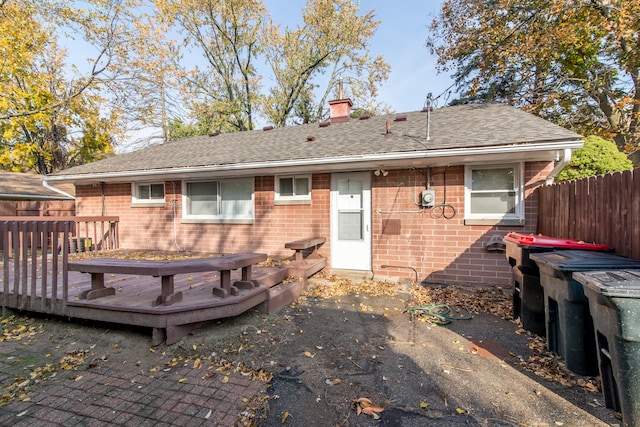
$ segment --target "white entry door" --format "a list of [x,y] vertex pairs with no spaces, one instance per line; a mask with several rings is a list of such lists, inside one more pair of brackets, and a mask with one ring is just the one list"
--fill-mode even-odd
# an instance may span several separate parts
[[331,267],[335,269],[358,270],[371,271],[371,190],[370,173],[366,172],[344,173],[332,174],[331,183]]

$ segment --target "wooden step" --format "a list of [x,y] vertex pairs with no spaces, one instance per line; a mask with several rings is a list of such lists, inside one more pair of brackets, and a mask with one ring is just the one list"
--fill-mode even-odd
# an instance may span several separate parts
[[288,305],[296,299],[304,290],[306,288],[307,282],[306,278],[302,278],[299,280],[293,281],[286,283],[282,283],[275,286],[270,289],[268,294],[266,310],[268,314],[274,314],[284,307]]

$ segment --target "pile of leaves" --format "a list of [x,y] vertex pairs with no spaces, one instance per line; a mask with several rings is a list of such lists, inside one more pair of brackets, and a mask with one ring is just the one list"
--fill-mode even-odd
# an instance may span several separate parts
[[563,359],[556,354],[548,351],[547,342],[545,338],[531,333],[523,329],[519,329],[516,333],[522,334],[526,333],[529,337],[529,348],[535,353],[531,356],[526,358],[519,357],[515,364],[525,370],[552,382],[559,383],[567,387],[573,387],[577,386],[582,387],[592,392],[597,393],[601,393],[601,386],[600,381],[596,378],[578,376],[567,369]]
[[325,274],[319,274],[310,283],[308,287],[300,298],[317,298],[324,299],[352,294],[363,293],[374,296],[395,296],[398,288],[398,284],[390,282],[378,282],[371,280],[352,281],[348,278]]
[[285,258],[270,258],[265,261],[261,263],[258,264],[258,266],[263,267],[278,267],[287,266],[291,264],[291,259]]
[[183,250],[179,251],[159,250],[136,250],[118,249],[116,250],[92,251],[78,253],[69,255],[69,259],[79,260],[101,258],[130,259],[145,260],[175,260],[196,259],[208,257],[222,256],[218,253],[200,252]]
[[472,313],[488,313],[496,315],[506,320],[512,320],[512,297],[500,287],[467,287],[452,285],[450,286],[418,286],[413,289],[412,294],[414,305],[418,307],[436,303],[446,305],[452,308],[461,307]]

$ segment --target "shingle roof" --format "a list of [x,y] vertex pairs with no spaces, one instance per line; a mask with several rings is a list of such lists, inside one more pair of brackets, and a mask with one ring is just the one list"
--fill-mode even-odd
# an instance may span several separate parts
[[[170,143],[153,146],[133,152],[117,155],[104,160],[79,166],[54,174],[56,176],[93,174],[98,173],[106,174],[223,165],[237,165],[311,159],[330,162],[340,158],[368,155],[383,155],[393,153],[424,152],[435,150],[497,146],[518,144],[575,141],[582,136],[547,121],[504,104],[493,103],[453,106],[434,110],[429,114],[421,112],[375,116],[365,120],[353,119],[344,123],[335,123],[322,128],[318,123],[264,130],[185,138]],[[430,140],[427,140],[427,119],[430,115],[429,132]],[[385,134],[387,121],[390,125],[391,136]],[[395,120],[404,115],[406,120]]]
[[[71,199],[62,194],[51,189],[44,187],[42,182],[43,176],[35,174],[0,171],[0,199],[9,200],[36,200],[40,199],[55,200]],[[61,183],[54,186],[58,189],[72,196],[75,194],[75,185]]]

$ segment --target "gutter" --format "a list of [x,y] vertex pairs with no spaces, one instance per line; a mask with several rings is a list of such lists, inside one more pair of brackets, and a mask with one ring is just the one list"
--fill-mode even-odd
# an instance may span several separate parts
[[[569,150],[579,148],[584,144],[581,140],[573,140],[552,143],[522,144],[501,146],[462,148],[438,150],[402,152],[329,158],[270,161],[250,163],[196,167],[167,168],[150,170],[138,170],[118,172],[91,173],[49,176],[45,179],[50,182],[61,181],[106,181],[110,179],[117,179],[137,177],[146,177],[190,175],[195,173],[206,174],[225,172],[249,171],[258,169],[269,170],[275,170],[279,168],[320,167],[326,168],[330,165],[362,164],[366,167],[373,166],[382,162],[403,161],[421,161],[436,160],[447,157],[462,157],[527,153],[538,151]],[[344,170],[344,166],[340,166],[337,170]]]
[[74,196],[61,190],[51,186],[47,181],[43,179],[42,182],[43,186],[47,189],[62,195],[72,200],[76,200]]
[[61,200],[60,197],[29,194],[0,193],[0,200],[26,201],[33,201],[54,200]]
[[561,157],[558,161],[554,168],[546,178],[546,184],[549,185],[553,184],[555,178],[558,174],[570,161],[572,157],[572,152],[570,148],[565,148]]

